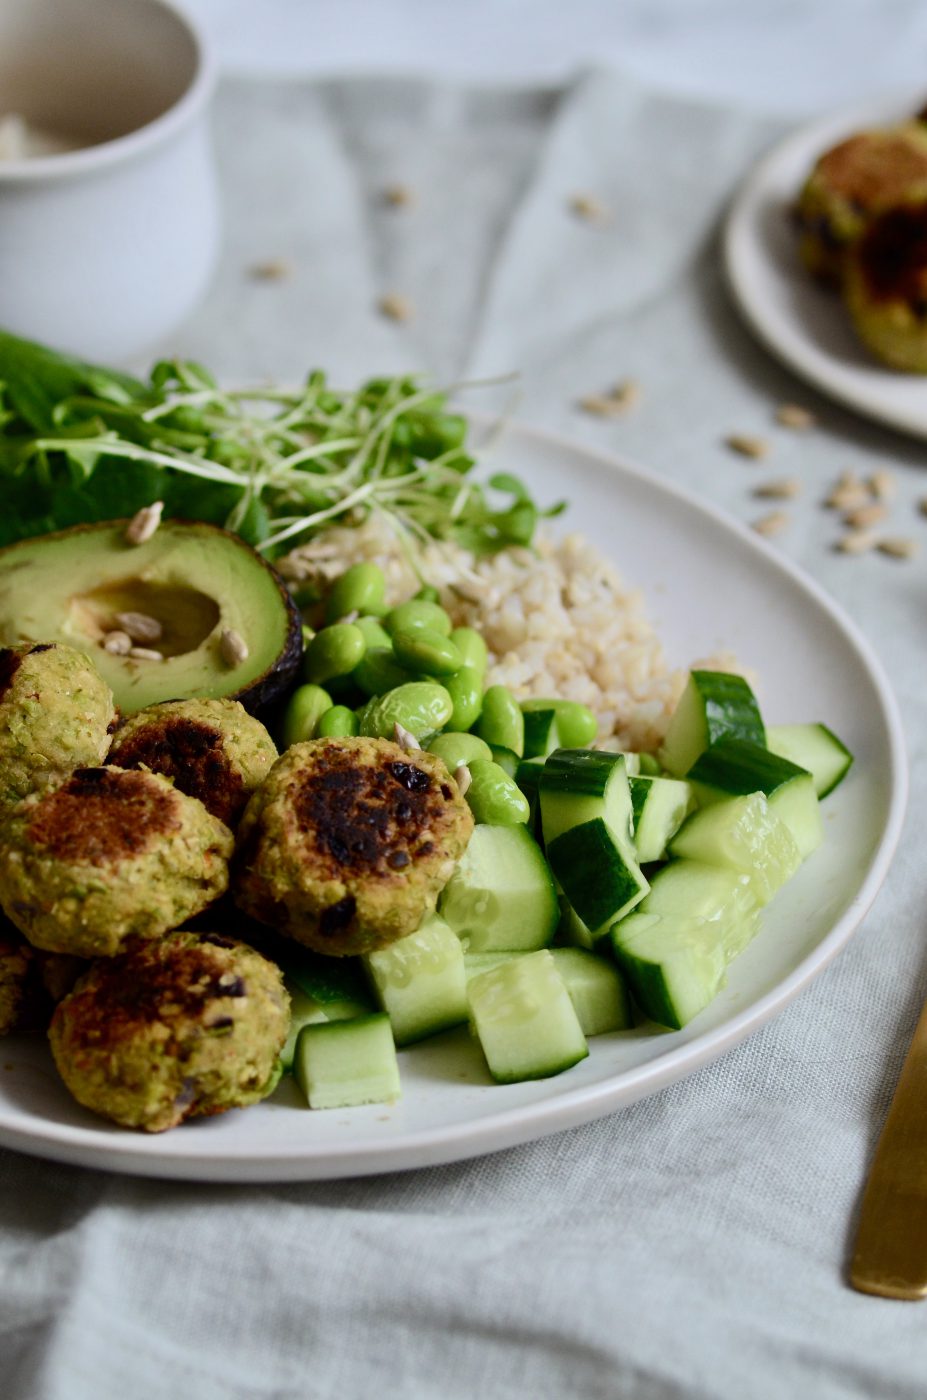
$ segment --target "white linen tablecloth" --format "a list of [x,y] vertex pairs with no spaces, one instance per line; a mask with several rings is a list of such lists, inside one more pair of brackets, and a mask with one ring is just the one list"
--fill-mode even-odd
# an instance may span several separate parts
[[[927,1390],[927,1312],[849,1292],[842,1274],[861,1183],[927,983],[925,963],[925,560],[844,559],[828,551],[829,525],[814,503],[842,468],[896,470],[904,533],[927,536],[914,504],[927,490],[923,448],[824,403],[775,365],[744,331],[722,286],[716,226],[732,188],[779,128],[739,112],[651,95],[617,75],[590,71],[562,89],[485,89],[399,80],[227,82],[215,108],[228,240],[210,298],[168,348],[205,360],[225,379],[297,375],[318,364],[344,384],[381,370],[424,369],[441,379],[522,371],[518,416],[628,454],[747,520],[759,512],[748,491],[756,478],[721,442],[734,430],[775,439],[773,474],[801,474],[807,489],[781,545],[849,608],[887,665],[902,706],[913,768],[913,797],[902,849],[873,911],[842,956],[769,1026],[689,1080],[593,1125],[476,1161],[402,1175],[311,1185],[208,1187],[119,1178],[0,1152],[0,1391],[7,1400],[305,1400],[309,1397],[550,1397],[920,1400]],[[639,380],[643,398],[633,414],[605,422],[578,413],[575,400],[627,376]],[[808,404],[821,421],[808,435],[772,427],[774,407],[785,399]],[[601,225],[569,213],[572,195],[593,195],[611,214]],[[400,324],[375,309],[386,291],[408,296],[415,315]],[[403,210],[383,206],[382,187],[404,182],[417,198]],[[290,274],[276,281],[249,277],[249,268],[279,258]]]

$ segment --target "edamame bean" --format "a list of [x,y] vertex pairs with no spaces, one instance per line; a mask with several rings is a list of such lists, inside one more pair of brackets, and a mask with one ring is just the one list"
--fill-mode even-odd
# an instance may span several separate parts
[[364,616],[358,618],[354,625],[361,631],[368,651],[374,648],[391,648],[392,644],[390,637],[377,618],[370,616]]
[[597,736],[598,728],[597,718],[591,709],[579,702],[557,699],[532,698],[523,702],[521,707],[524,712],[552,710],[556,713],[558,731],[562,747],[569,748],[583,748],[594,742]]
[[478,759],[467,765],[471,775],[471,782],[465,797],[477,822],[498,825],[511,825],[528,822],[530,813],[529,803],[513,779],[493,760]]
[[385,579],[383,572],[375,563],[361,562],[350,566],[334,583],[327,599],[325,615],[328,622],[334,622],[354,611],[363,614],[380,613],[384,607]]
[[327,691],[317,684],[306,684],[297,688],[290,697],[284,712],[281,728],[282,748],[288,748],[294,744],[314,738],[317,726],[323,715],[332,710],[333,702]]
[[413,674],[401,666],[391,647],[375,647],[367,651],[353,673],[353,678],[361,691],[369,697],[379,696],[413,680]]
[[316,737],[348,737],[356,735],[359,729],[358,719],[353,710],[344,705],[334,705],[321,716],[316,727]]
[[480,716],[483,699],[483,678],[482,673],[465,664],[454,674],[450,676],[443,682],[452,698],[454,707],[449,724],[457,731],[469,730]]
[[641,776],[659,776],[663,771],[658,761],[653,754],[646,752],[639,753],[639,771]]
[[460,652],[463,658],[463,664],[472,668],[482,675],[486,670],[488,662],[487,646],[481,635],[471,627],[457,627],[451,633],[451,640]]
[[410,599],[390,611],[385,617],[385,626],[394,637],[397,632],[405,632],[418,628],[424,628],[437,632],[444,637],[449,637],[452,629],[451,619],[444,609],[434,603],[421,599]]
[[467,765],[476,760],[489,760],[493,757],[489,746],[477,736],[468,733],[447,730],[435,736],[427,745],[429,751],[442,759],[451,774],[461,765]]
[[413,596],[413,601],[427,601],[433,603],[438,604],[440,600],[440,595],[438,590],[432,586],[428,585],[423,585]]
[[474,728],[476,733],[490,745],[510,749],[520,757],[524,752],[524,716],[516,699],[504,685],[493,685],[484,693],[480,717]]
[[393,738],[396,723],[419,739],[443,728],[450,717],[453,708],[450,696],[443,686],[430,682],[411,682],[400,686],[368,702],[360,717],[360,734],[367,737]]
[[438,677],[451,676],[462,667],[461,655],[449,638],[436,631],[422,627],[408,630],[394,630],[392,637],[393,650],[399,663],[411,671],[418,671]]
[[353,624],[339,623],[323,628],[312,640],[306,650],[303,663],[304,675],[308,681],[319,683],[351,673],[362,659],[366,650],[366,645],[362,632]]

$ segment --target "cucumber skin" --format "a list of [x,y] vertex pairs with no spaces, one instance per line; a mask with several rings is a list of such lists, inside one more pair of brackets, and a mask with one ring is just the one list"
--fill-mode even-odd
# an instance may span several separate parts
[[[670,722],[659,756],[662,765],[675,777],[683,778],[701,753],[727,736],[748,740],[761,746],[765,745],[765,730],[757,701],[744,677],[731,673],[696,670],[690,672],[689,680]],[[686,724],[686,720],[702,729],[697,735]],[[691,757],[695,741],[695,758]],[[681,762],[680,749],[686,760]]]
[[762,791],[767,796],[784,783],[796,777],[811,776],[807,770],[755,743],[739,738],[723,738],[702,753],[686,775],[688,781],[736,796]]
[[[570,904],[595,937],[646,896],[650,887],[633,858],[633,853],[620,848],[603,818],[596,819],[570,829],[555,839],[547,850],[552,871],[559,881]],[[602,893],[602,887],[589,877],[590,866],[599,873],[608,864],[616,864],[616,858],[622,862],[627,877],[622,879],[622,896],[616,905],[615,897]]]

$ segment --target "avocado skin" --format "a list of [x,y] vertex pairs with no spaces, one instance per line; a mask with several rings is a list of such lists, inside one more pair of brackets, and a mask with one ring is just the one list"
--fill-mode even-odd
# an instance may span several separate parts
[[271,565],[262,559],[264,566],[273,577],[277,585],[288,616],[288,629],[285,643],[273,666],[241,692],[229,697],[237,700],[252,714],[263,716],[285,698],[295,685],[303,653],[302,616],[284,580]]

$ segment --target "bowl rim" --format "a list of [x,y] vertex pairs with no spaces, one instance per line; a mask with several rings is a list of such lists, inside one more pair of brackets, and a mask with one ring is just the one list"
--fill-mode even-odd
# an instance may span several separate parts
[[0,186],[70,178],[103,170],[132,159],[167,141],[189,124],[207,104],[216,86],[217,65],[212,46],[203,28],[177,0],[141,0],[145,5],[166,12],[185,31],[193,46],[195,66],[192,78],[182,93],[173,103],[151,120],[122,135],[71,151],[0,161]]

